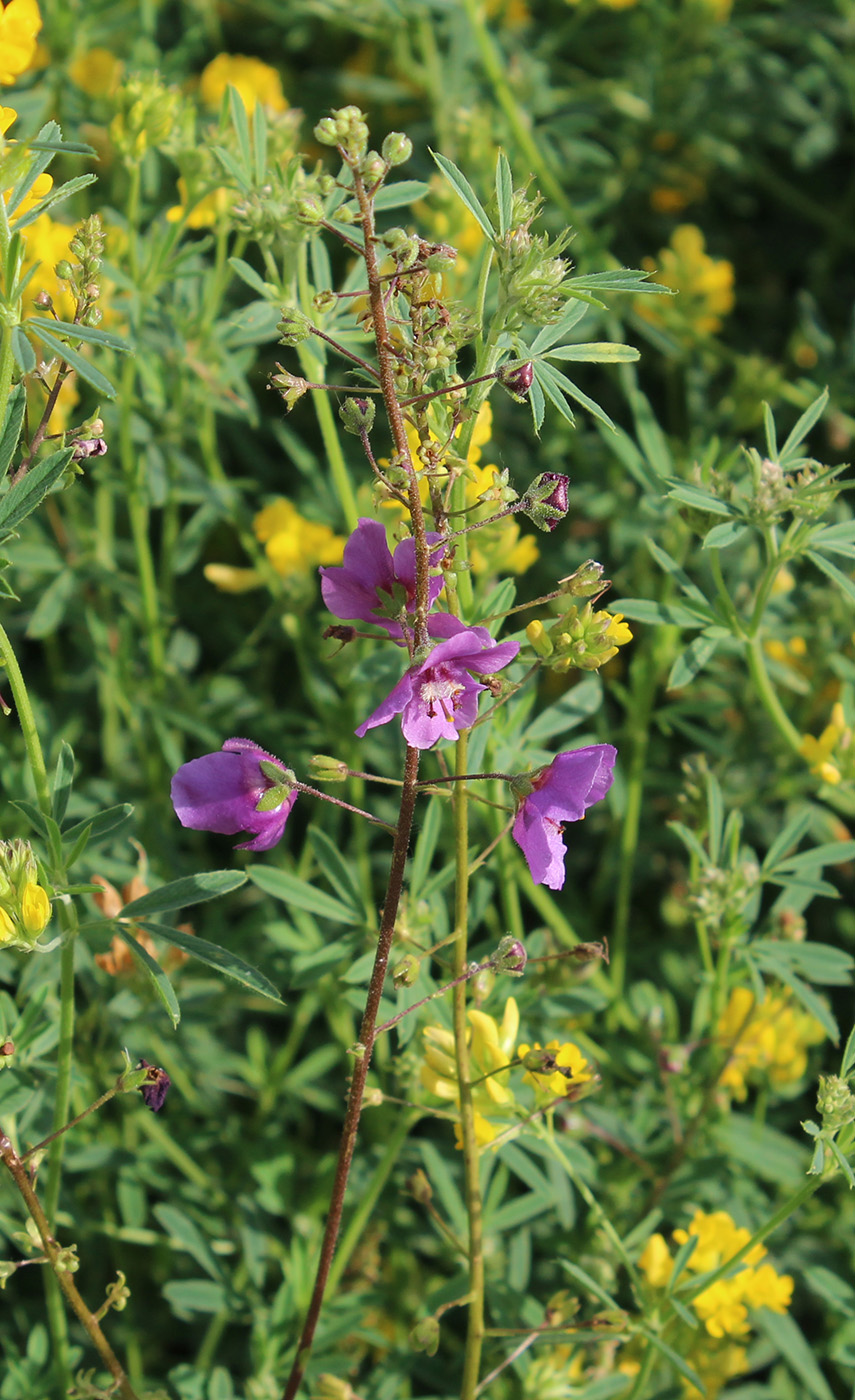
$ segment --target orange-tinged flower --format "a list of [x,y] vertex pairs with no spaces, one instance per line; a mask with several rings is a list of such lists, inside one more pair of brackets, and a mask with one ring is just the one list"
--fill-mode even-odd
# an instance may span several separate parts
[[[121,893],[106,879],[97,874],[92,877],[92,883],[100,886],[102,892],[93,896],[95,904],[107,918],[118,918],[126,905],[148,893],[149,889],[142,874],[138,873],[123,886]],[[111,976],[134,972],[137,966],[134,956],[126,943],[118,935],[114,935],[108,952],[95,955],[94,962]],[[149,933],[133,924],[131,930],[134,938],[155,961],[159,961],[157,949]],[[176,947],[169,947],[161,961],[167,970],[179,966],[188,960],[189,955]],[[192,935],[194,931],[190,924],[177,925],[178,931]]]
[[237,90],[248,113],[253,112],[258,101],[269,111],[278,112],[286,110],[287,106],[278,72],[269,65],[257,58],[223,53],[214,58],[203,71],[200,78],[199,90],[203,103],[211,109],[218,108],[226,90],[230,85]]
[[36,0],[9,0],[0,11],[0,85],[10,85],[31,66],[36,53],[38,34],[43,24]]

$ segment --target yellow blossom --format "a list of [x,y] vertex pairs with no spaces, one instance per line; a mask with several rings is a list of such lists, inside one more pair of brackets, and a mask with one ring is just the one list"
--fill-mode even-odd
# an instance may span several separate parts
[[335,535],[329,526],[311,521],[301,516],[292,502],[284,498],[278,498],[255,517],[254,528],[257,538],[264,544],[267,555],[276,572],[285,577],[302,574],[322,564],[340,564],[343,555],[345,540]]
[[855,748],[853,744],[853,728],[846,723],[843,706],[837,701],[832,708],[830,721],[818,739],[810,735],[803,735],[799,751],[807,761],[812,772],[825,782],[834,785],[841,783],[844,767],[849,770],[847,776],[851,775]]
[[0,85],[10,85],[31,66],[37,50],[37,36],[43,24],[36,0],[9,0],[0,11]]
[[204,566],[203,572],[206,579],[223,592],[238,594],[250,591],[263,585],[264,581],[255,569],[249,568],[243,568],[217,563],[210,563]]
[[[527,1071],[523,1081],[554,1097],[567,1094],[583,1083],[589,1082],[593,1077],[585,1057],[576,1045],[571,1042],[562,1043],[555,1039],[542,1048],[553,1057],[554,1066],[540,1071]],[[537,1042],[530,1044],[520,1044],[517,1049],[517,1055],[521,1060],[532,1051],[541,1051],[541,1045]]]
[[0,907],[0,946],[16,937],[16,928],[10,916],[4,908]]
[[183,177],[178,177],[177,184],[181,203],[166,210],[166,217],[169,222],[178,222],[185,219],[188,228],[193,229],[215,226],[223,214],[227,212],[233,201],[233,195],[224,187],[218,187],[194,202],[190,204],[186,182]]
[[781,1314],[789,1307],[792,1297],[794,1282],[790,1275],[779,1275],[773,1267],[768,1263],[750,1271],[750,1276],[745,1285],[745,1297],[750,1307],[765,1307],[774,1312]]
[[741,1275],[737,1274],[734,1278],[720,1280],[701,1292],[692,1300],[692,1304],[711,1336],[721,1338],[726,1335],[735,1337],[744,1336],[749,1330],[747,1308],[742,1300],[743,1290]]
[[719,1082],[739,1100],[744,1100],[747,1093],[747,1078],[753,1073],[765,1074],[774,1086],[795,1083],[804,1076],[807,1068],[807,1049],[825,1039],[825,1032],[819,1021],[792,1003],[788,994],[768,994],[762,1003],[757,1003],[753,993],[746,987],[735,987],[731,992],[728,1004],[718,1022],[717,1037],[723,1045],[730,1048],[730,1058]]
[[610,622],[605,632],[604,636],[610,640],[615,649],[631,641],[633,635],[627,623],[624,622],[622,614],[612,614]]
[[706,253],[704,235],[696,225],[682,224],[675,229],[670,241],[670,247],[660,250],[657,263],[648,258],[643,260],[643,266],[656,275],[655,280],[681,294],[673,300],[664,297],[638,298],[635,309],[649,320],[659,322],[678,333],[687,330],[699,336],[712,334],[721,328],[722,318],[732,310],[734,303],[734,271],[731,263],[723,259],[715,259]]
[[0,105],[0,134],[5,134],[9,128],[17,118],[17,111],[13,108]]
[[[475,1082],[473,1088],[476,1134],[479,1144],[487,1144],[493,1141],[501,1129],[490,1121],[487,1115],[514,1105],[514,1095],[507,1083],[509,1073],[500,1073],[511,1061],[519,1023],[519,1012],[514,998],[510,997],[506,1003],[501,1023],[478,1009],[470,1009],[467,1014],[471,1077]],[[459,1103],[459,1089],[453,1031],[438,1025],[430,1025],[424,1030],[425,1056],[420,1077],[423,1085],[432,1095],[449,1102]]]
[[23,924],[28,934],[37,935],[43,931],[51,917],[51,910],[50,901],[46,892],[39,884],[29,881],[24,887],[21,897],[21,916]]
[[[10,215],[10,223],[14,226],[15,222],[27,213],[49,192],[53,185],[53,178],[48,174],[43,172],[34,181],[32,187]],[[5,190],[2,195],[4,203],[8,206],[12,190]],[[47,213],[38,218],[48,218]],[[35,221],[31,228],[35,226]]]
[[278,72],[258,58],[241,55],[231,55],[223,53],[214,58],[201,73],[199,91],[203,103],[212,110],[218,108],[228,86],[234,87],[239,93],[247,112],[251,115],[258,101],[267,111],[280,112],[286,110],[287,106]]
[[77,56],[69,66],[69,74],[73,82],[86,94],[93,97],[110,95],[117,87],[122,75],[124,64],[109,49],[102,47],[94,47]]
[[645,1275],[649,1283],[655,1287],[665,1287],[669,1281],[673,1270],[673,1261],[665,1238],[659,1233],[654,1233],[650,1237],[644,1250],[639,1259],[639,1266]]

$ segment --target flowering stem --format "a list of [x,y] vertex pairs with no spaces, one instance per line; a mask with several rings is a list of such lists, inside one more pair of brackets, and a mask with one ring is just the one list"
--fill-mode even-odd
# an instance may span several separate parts
[[[457,1068],[465,1183],[464,1192],[469,1225],[469,1313],[460,1400],[474,1400],[477,1391],[484,1334],[484,1272],[482,1206],[479,1173],[479,1157],[471,1082],[471,1066],[467,1039],[466,988],[469,879],[468,836],[468,794],[466,785],[464,781],[454,794],[455,856],[456,867],[453,1014],[453,1027]],[[468,733],[462,732],[456,743],[456,773],[459,779],[465,778],[468,753]]]
[[13,326],[8,324],[4,321],[0,330],[0,426],[4,421],[11,387],[11,383],[14,366],[13,343]]
[[496,371],[488,373],[457,383],[401,400],[401,406],[404,408],[423,403],[438,397],[456,394],[474,385],[484,382],[493,381],[496,377]]
[[17,1154],[8,1136],[0,1129],[0,1158],[11,1174],[38,1231],[45,1254],[61,1290],[99,1353],[104,1364],[113,1376],[123,1400],[139,1400],[123,1369],[102,1331],[97,1319],[88,1308],[77,1288],[63,1258],[64,1251],[58,1246],[52,1234],[47,1216],[37,1196],[22,1160]]
[[10,640],[4,629],[0,625],[0,657],[7,673],[16,708],[40,811],[47,816],[51,813],[50,789],[41,745],[32,708],[24,679]]
[[314,797],[337,806],[345,810],[360,816],[394,834],[396,828],[364,810],[341,799],[338,799],[311,786],[298,782],[293,785],[298,792]]
[[360,1030],[360,1053],[355,1056],[330,1204],[312,1296],[293,1365],[282,1400],[292,1400],[298,1390],[308,1362],[334,1256],[364,1095],[366,1080],[376,1036],[376,1019],[386,975],[402,888],[417,792],[417,781],[420,750],[407,747],[401,800],[386,895],[373,968]]
[[30,1149],[20,1157],[21,1163],[26,1163],[30,1158],[53,1142],[57,1138],[79,1123],[85,1118],[102,1107],[120,1091],[118,1083],[112,1087],[80,1113],[68,1121],[61,1127]]
[[[376,1036],[391,1029],[409,1014],[443,995],[448,991],[469,980],[477,974],[491,967],[490,959],[483,963],[470,965],[457,977],[434,991],[416,1003],[409,1006],[376,1028]],[[501,1071],[492,1071],[496,1073]]]

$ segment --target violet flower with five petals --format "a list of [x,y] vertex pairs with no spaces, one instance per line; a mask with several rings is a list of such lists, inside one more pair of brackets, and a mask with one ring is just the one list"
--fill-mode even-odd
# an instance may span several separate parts
[[[226,834],[251,833],[255,839],[237,844],[236,849],[259,851],[269,849],[281,839],[287,819],[298,795],[294,775],[276,758],[247,739],[233,738],[224,742],[221,751],[205,755],[182,765],[171,781],[171,799],[180,823],[188,828]],[[270,775],[279,771],[282,780]],[[281,802],[274,801],[281,793]]]
[[470,728],[477,716],[478,694],[487,687],[473,679],[471,674],[491,674],[511,663],[519,649],[519,642],[495,643],[485,627],[462,628],[434,647],[425,660],[412,666],[377,709],[355,732],[361,738],[368,730],[388,722],[398,714],[402,714],[402,730],[407,744],[417,749],[428,749],[441,738],[456,740],[460,731]]
[[613,770],[617,752],[611,744],[599,744],[558,754],[550,765],[531,775],[520,775],[513,785],[521,799],[513,826],[513,836],[525,855],[534,882],[544,884],[554,890],[560,890],[565,882],[564,858],[567,849],[562,839],[563,823],[582,819],[587,808],[605,797],[613,782]]
[[[387,543],[385,527],[379,522],[363,517],[345,545],[342,565],[320,567],[323,602],[333,615],[347,621],[362,620],[384,628],[392,638],[401,639],[402,631],[398,618],[403,609],[409,614],[414,611],[416,598],[416,563],[414,538],[408,538],[399,543],[392,556]],[[440,535],[430,531],[426,537],[429,546],[439,545],[431,550],[431,564],[435,566],[441,561],[446,547]],[[429,578],[428,605],[432,607],[444,585],[443,577]]]

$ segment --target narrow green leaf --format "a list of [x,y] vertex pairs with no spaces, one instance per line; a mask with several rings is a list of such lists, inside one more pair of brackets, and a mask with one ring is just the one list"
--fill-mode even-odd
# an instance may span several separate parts
[[630,399],[638,441],[649,463],[659,477],[666,478],[673,474],[674,468],[673,458],[666,439],[648,399],[640,390],[634,389],[630,395]]
[[534,375],[533,384],[538,384],[544,395],[553,405],[571,426],[575,427],[575,418],[562,393],[557,389],[549,376],[550,367],[546,361],[535,360],[533,366]]
[[645,270],[621,268],[576,276],[566,281],[565,287],[574,291],[585,290],[597,293],[604,291],[626,291],[634,293],[641,293],[673,295],[672,289],[661,284],[648,281],[653,274]]
[[826,388],[813,402],[801,416],[788,436],[776,460],[785,468],[790,459],[798,455],[796,450],[824,412],[828,402],[828,389]]
[[12,388],[7,404],[6,413],[0,443],[0,477],[5,476],[11,464],[20,436],[26,404],[26,391],[22,382]]
[[677,835],[691,854],[695,856],[702,868],[709,866],[709,856],[695,834],[681,822],[674,820],[667,823],[668,827]]
[[[607,427],[614,429],[615,425],[605,410],[581,390],[566,376],[552,365],[541,362],[540,367],[541,371],[548,371],[549,377],[556,387],[585,408],[597,419]],[[543,383],[543,372],[540,377]]]
[[673,603],[663,604],[648,599],[622,598],[611,604],[610,610],[636,621],[657,624],[675,624],[682,627],[702,628],[708,626],[709,620],[708,615],[699,615],[699,612],[682,604]]
[[552,739],[571,730],[584,722],[601,708],[603,694],[602,683],[598,675],[592,674],[584,678],[558,701],[541,712],[524,731],[525,743],[541,747]]
[[164,1007],[172,1022],[173,1028],[178,1026],[181,1016],[179,1004],[174,990],[164,970],[122,923],[118,922],[114,927],[118,936],[126,945],[151,980],[157,995]]
[[257,887],[273,897],[333,922],[353,924],[361,921],[351,908],[305,881],[286,871],[266,866],[249,866],[246,872],[250,879]]
[[79,581],[74,571],[70,568],[62,571],[55,577],[44,591],[30,617],[25,634],[31,638],[41,639],[52,635],[61,623],[73,598],[79,595]]
[[802,852],[801,851],[778,862],[777,869],[789,871],[807,869],[829,865],[843,864],[855,857],[855,840],[825,843]]
[[701,589],[692,581],[683,569],[666,550],[656,543],[652,538],[648,537],[646,541],[648,549],[663,570],[673,577],[683,593],[690,598],[708,612],[711,620],[715,620],[715,613]]
[[777,443],[776,427],[771,409],[768,403],[764,401],[764,425],[768,458],[773,462],[778,461],[779,457]]
[[248,193],[252,187],[247,171],[243,169],[238,161],[225,149],[217,145],[212,145],[210,149],[220,162],[227,173],[231,175],[244,193]]
[[255,184],[259,188],[263,186],[267,177],[267,122],[263,102],[256,102],[252,117],[252,136],[253,170]]
[[9,221],[13,224],[16,232],[32,223],[51,208],[96,181],[97,176],[93,173],[75,177],[52,190],[20,216]]
[[365,916],[364,902],[352,868],[344,858],[338,846],[319,828],[310,825],[307,834],[316,856],[320,870],[324,877],[351,907],[357,919],[362,920]]
[[[280,993],[264,974],[228,950],[199,937],[184,933],[178,929],[148,920],[135,920],[146,930],[251,990],[274,1001],[284,1004]],[[127,912],[128,905],[121,916]]]
[[495,241],[497,235],[483,207],[465,176],[453,162],[441,154],[431,151],[432,158],[452,188],[476,219],[485,234],[491,241]]
[[577,344],[555,345],[547,352],[549,357],[563,361],[594,362],[614,363],[619,362],[632,362],[640,359],[640,352],[633,346],[616,342],[591,342]]
[[47,817],[33,804],[23,799],[11,800],[10,805],[16,808],[24,814],[34,829],[46,840],[48,839]]
[[91,385],[100,396],[111,400],[116,397],[116,390],[108,379],[76,350],[49,331],[40,326],[35,336],[41,344],[54,355],[65,361],[83,380]]
[[702,545],[702,549],[722,549],[727,548],[741,541],[748,532],[748,527],[736,521],[730,521],[713,527],[704,538]]
[[512,226],[513,214],[512,202],[513,192],[513,181],[510,165],[503,151],[499,149],[497,156],[495,175],[496,204],[498,213],[499,225],[499,232],[504,237]]
[[280,294],[277,288],[272,284],[263,280],[252,266],[239,257],[232,257],[228,260],[230,265],[240,278],[264,299],[270,301],[279,298]]
[[788,852],[796,847],[804,835],[811,823],[812,813],[809,808],[803,808],[790,819],[769,848],[762,865],[763,873],[775,868],[777,864]]
[[718,864],[722,846],[722,835],[724,824],[724,802],[721,787],[713,772],[708,772],[706,781],[707,797],[707,823],[708,827],[707,838],[710,860],[714,866]]
[[694,508],[716,514],[730,517],[734,516],[734,508],[709,492],[693,485],[673,480],[668,480],[668,496]]
[[170,1244],[189,1253],[202,1268],[214,1279],[222,1279],[222,1269],[196,1224],[181,1210],[169,1204],[162,1203],[154,1206],[153,1213],[161,1225],[171,1238]]
[[63,831],[64,840],[73,842],[78,840],[85,830],[90,831],[89,840],[96,840],[114,831],[129,820],[135,810],[131,804],[120,804],[103,810],[74,823]]
[[814,1400],[834,1400],[833,1392],[818,1366],[814,1350],[807,1341],[794,1319],[787,1313],[777,1314],[763,1307],[752,1312],[752,1319],[756,1326],[774,1345],[795,1375],[802,1383]]
[[424,182],[413,180],[403,180],[382,187],[374,199],[375,209],[380,210],[390,210],[409,206],[415,202],[426,197],[430,192],[430,186]]
[[410,870],[410,898],[415,899],[420,897],[434,856],[441,826],[443,809],[448,805],[443,799],[433,795],[429,800],[421,818]]
[[806,555],[814,564],[823,573],[840,587],[843,592],[853,601],[855,601],[855,582],[822,555],[812,550],[807,550]]
[[802,1276],[814,1294],[828,1304],[835,1310],[849,1317],[855,1317],[855,1290],[849,1282],[844,1280],[830,1270],[820,1265],[809,1265],[802,1270]]
[[779,967],[784,964],[809,980],[820,984],[850,986],[855,960],[851,954],[835,946],[810,940],[803,943],[796,943],[773,939],[754,939],[748,947],[751,957],[759,962],[765,959],[772,965]]
[[704,633],[694,639],[676,659],[669,674],[666,687],[669,691],[679,689],[690,683],[712,658],[720,643],[720,639]]
[[839,553],[851,558],[855,552],[855,519],[824,527],[816,531],[811,535],[810,542],[811,548],[835,553]]
[[225,1285],[219,1282],[200,1278],[194,1279],[172,1280],[163,1285],[162,1293],[177,1317],[183,1320],[191,1320],[195,1313],[216,1314],[223,1312],[227,1308],[228,1297]]
[[696,1389],[703,1395],[705,1391],[703,1382],[697,1374],[683,1359],[655,1333],[643,1324],[638,1330],[648,1339],[651,1344],[692,1387]]
[[589,307],[585,302],[573,300],[565,309],[558,321],[541,329],[534,341],[529,348],[529,355],[534,358],[547,352],[549,348],[559,343],[580,320],[587,314]]
[[855,1189],[855,1173],[850,1163],[836,1140],[832,1137],[828,1142],[828,1146],[843,1174],[846,1177],[850,1190]]
[[36,509],[47,494],[63,475],[72,457],[72,448],[64,448],[44,458],[29,469],[26,475],[12,486],[0,500],[0,533],[6,533],[13,530]]
[[121,337],[95,328],[33,315],[28,318],[27,324],[60,335],[68,335],[71,339],[100,345],[122,353],[133,353],[133,347]]
[[252,160],[248,119],[246,109],[242,98],[237,88],[230,84],[228,88],[228,92],[230,115],[237,139],[243,170],[249,175],[252,169]]
[[61,823],[65,814],[73,785],[75,762],[73,750],[67,742],[63,741],[60,750],[55,772],[52,790],[52,815],[57,822]]
[[853,1028],[849,1035],[844,1049],[841,1063],[840,1076],[847,1079],[855,1069],[855,1025]]
[[37,363],[37,357],[21,325],[16,325],[13,329],[13,352],[17,366],[23,374],[30,374],[35,370]]
[[190,906],[230,893],[245,884],[247,875],[238,871],[215,871],[201,873],[173,881],[134,900],[123,909],[123,917],[135,919]]
[[588,1291],[607,1307],[615,1311],[620,1311],[619,1304],[597,1281],[575,1262],[563,1258],[558,1261],[563,1269],[568,1273]]
[[545,400],[543,391],[535,378],[533,380],[528,394],[530,404],[535,435],[539,436],[545,413]]

